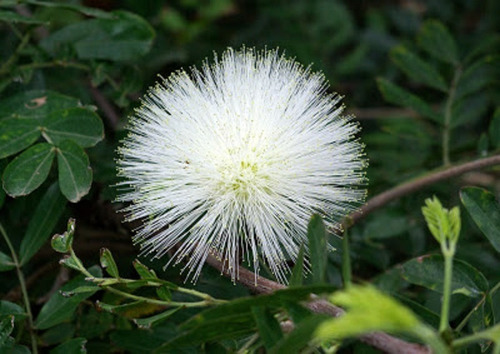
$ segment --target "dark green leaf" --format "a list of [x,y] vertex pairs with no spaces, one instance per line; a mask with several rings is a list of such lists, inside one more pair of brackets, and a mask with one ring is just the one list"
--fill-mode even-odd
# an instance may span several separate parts
[[3,186],[5,190],[10,196],[14,197],[26,195],[30,193],[40,186],[44,182],[48,175],[51,167],[55,152],[52,145],[45,143],[40,143],[28,149],[11,161],[4,171],[3,178]]
[[452,112],[450,124],[451,129],[465,124],[474,122],[479,121],[489,108],[489,100],[487,96],[480,94],[476,94],[455,102],[452,107]]
[[72,246],[75,228],[75,219],[71,218],[68,221],[67,231],[61,235],[57,234],[52,237],[51,241],[51,245],[54,250],[60,253],[67,253],[71,250]]
[[9,338],[14,328],[14,317],[12,316],[8,316],[0,318],[0,348],[7,347],[10,341]]
[[497,107],[493,115],[491,122],[489,126],[489,136],[491,144],[497,149],[500,149],[500,107]]
[[106,18],[108,19],[113,18],[113,15],[110,13],[97,8],[87,7],[81,5],[64,2],[51,2],[47,1],[27,0],[26,2],[30,4],[40,6],[52,8],[58,8],[70,10],[82,13],[83,15],[95,17],[100,18]]
[[457,64],[459,61],[458,50],[455,41],[449,31],[442,23],[435,20],[429,20],[424,23],[419,32],[417,39],[420,46],[435,58],[451,64]]
[[15,268],[15,265],[11,257],[8,255],[2,252],[0,252],[0,272],[7,271]]
[[[429,289],[439,292],[443,292],[444,264],[443,256],[438,255],[419,257],[406,262],[401,267],[401,273],[405,280],[411,283],[423,286]],[[455,259],[453,265],[453,272],[451,286],[452,294],[462,294],[469,297],[476,297],[484,295],[489,289],[488,283],[483,274],[466,262]]]
[[272,348],[283,336],[280,325],[272,313],[269,309],[263,306],[256,306],[252,308],[252,313],[256,323],[259,335],[265,346],[268,350]]
[[315,214],[312,217],[308,225],[308,229],[307,233],[309,244],[309,249],[312,272],[313,282],[318,283],[324,282],[325,278],[325,272],[327,261],[327,254],[328,250],[327,235],[323,221],[320,215]]
[[[56,292],[42,308],[34,324],[35,328],[40,329],[46,329],[70,319],[81,302],[95,293],[97,291],[91,291],[84,293],[80,293],[70,297],[66,297],[61,294],[61,292],[70,292],[79,287],[93,284],[90,282],[86,281],[84,275],[79,275],[61,288],[60,292]],[[91,274],[97,277],[101,277],[102,273],[98,267],[93,267],[88,270]]]
[[462,97],[473,93],[483,89],[491,82],[495,79],[494,70],[494,66],[498,64],[500,58],[497,56],[487,56],[480,59],[464,70],[457,84],[455,95],[455,99],[458,99]]
[[147,53],[151,47],[154,36],[154,31],[147,21],[136,15],[125,11],[114,11],[112,19],[103,19],[105,18],[87,20],[70,25],[63,28],[42,41],[42,47],[54,56],[58,56],[58,53],[65,48],[71,47],[80,59],[98,59],[118,61],[123,61],[136,60]]
[[156,315],[149,317],[137,319],[134,319],[133,322],[140,328],[148,329],[162,322],[172,316],[172,315],[183,308],[179,307],[177,308],[171,309],[160,313]]
[[230,317],[236,314],[241,315],[247,315],[251,316],[251,308],[255,306],[263,306],[281,308],[284,303],[293,302],[298,302],[309,298],[310,294],[315,293],[313,294],[329,293],[336,289],[332,286],[326,285],[318,285],[314,286],[307,286],[292,288],[286,288],[282,290],[278,290],[270,295],[262,295],[254,297],[246,297],[235,300],[204,311],[194,317],[181,326],[186,329],[191,329],[203,323],[209,323],[212,321],[222,321],[226,316]]
[[3,318],[9,316],[14,316],[15,321],[25,319],[27,315],[24,309],[20,306],[14,303],[8,301],[0,300],[0,318]]
[[[5,159],[0,159],[0,178],[3,174],[4,170],[8,164],[7,160]],[[6,194],[2,187],[0,187],[0,209],[1,209],[5,201]]]
[[500,205],[491,192],[477,187],[467,187],[460,190],[460,195],[462,203],[469,213],[479,228],[488,239],[497,252],[500,252]]
[[366,239],[373,239],[371,240],[384,239],[394,237],[402,234],[410,228],[407,217],[403,214],[398,212],[388,211],[383,211],[375,217],[369,218],[363,233],[363,237]]
[[435,68],[426,62],[403,46],[397,46],[391,50],[390,55],[393,62],[413,80],[445,92],[447,91],[447,86],[443,78]]
[[78,202],[81,198],[87,194],[90,189],[92,181],[92,171],[89,164],[89,160],[82,148],[72,141],[66,140],[59,144],[57,151],[57,155],[59,174],[59,182],[61,190],[68,200],[74,203]]
[[170,301],[172,298],[172,296],[170,290],[168,286],[163,285],[156,289],[157,296],[162,300],[166,301]]
[[390,293],[394,297],[409,308],[424,321],[437,329],[439,327],[440,317],[439,315],[432,311],[428,308],[415,301],[396,293]]
[[[291,302],[296,302],[308,299],[311,293],[319,294],[333,291],[334,287],[323,285],[321,286],[308,286],[297,288],[288,288],[274,292],[273,294],[237,299],[230,302],[204,311],[200,313],[181,325],[183,332],[178,336],[162,346],[160,350],[175,349],[185,345],[195,345],[206,342],[238,337],[254,332],[255,325],[252,314],[252,307],[259,306],[265,306],[269,308],[281,308]],[[224,332],[219,329],[224,327]]]
[[10,118],[6,119],[0,120],[0,158],[4,158],[25,149],[35,142],[40,137],[39,121],[35,119],[29,119]]
[[314,334],[317,328],[323,323],[328,320],[331,320],[331,317],[326,315],[315,315],[306,319],[297,325],[294,330],[277,343],[269,353],[272,354],[288,353],[292,353],[301,352],[298,350],[304,347],[314,338]]
[[[139,330],[135,329],[133,330],[119,330],[111,333],[110,338],[114,345],[120,348],[126,349],[124,352],[141,354],[154,353],[154,350],[166,341],[165,334],[161,332],[157,333],[153,330]],[[172,352],[179,351],[177,346]]]
[[106,248],[101,248],[100,253],[100,261],[101,267],[102,267],[106,270],[108,274],[115,278],[118,278],[119,276],[118,268],[110,250]]
[[0,101],[0,120],[6,118],[31,119],[40,120],[56,111],[81,106],[79,100],[68,96],[63,95],[53,91],[43,90],[33,90],[20,93]]
[[19,255],[21,264],[26,264],[29,260],[42,246],[50,236],[65,208],[66,204],[66,200],[60,193],[58,184],[54,183],[46,191],[35,210],[21,243]]
[[37,18],[21,16],[15,12],[9,11],[0,11],[0,21],[17,24],[18,23],[30,24],[43,25],[48,23],[43,21],[42,21],[35,19]]
[[56,145],[60,144],[65,140],[71,140],[82,147],[89,147],[93,146],[103,139],[104,135],[104,130],[102,122],[97,114],[85,108],[71,108],[60,110],[53,113],[46,117],[43,122],[44,127],[43,132],[44,137],[50,142]]
[[294,286],[301,286],[303,282],[304,264],[304,245],[302,245],[299,251],[299,253],[296,260],[295,265],[292,271],[289,282],[289,286],[293,287]]
[[87,339],[83,338],[74,338],[58,346],[50,351],[50,354],[83,354],[87,353],[87,351],[85,347],[86,342],[87,344]]
[[417,96],[407,91],[393,83],[387,80],[378,77],[377,81],[378,87],[380,91],[384,97],[384,99],[391,103],[401,106],[410,108],[425,117],[430,118],[436,122],[441,123],[443,120],[440,114],[436,113],[429,105]]

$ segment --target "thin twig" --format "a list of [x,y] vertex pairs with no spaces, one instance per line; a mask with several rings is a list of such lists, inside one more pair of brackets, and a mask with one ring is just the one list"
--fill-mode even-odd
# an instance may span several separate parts
[[349,219],[348,224],[355,223],[367,215],[394,200],[427,186],[443,180],[458,176],[467,172],[484,168],[496,165],[500,165],[500,155],[497,155],[445,168],[421,177],[408,181],[373,197],[357,211],[351,214],[348,218]]
[[120,120],[120,117],[112,103],[108,100],[106,96],[96,87],[91,84],[89,89],[93,99],[104,114],[109,124],[113,131],[116,130]]
[[[361,341],[387,353],[394,354],[404,353],[413,354],[418,354],[431,353],[428,348],[418,344],[407,342],[382,332],[374,332],[360,337]],[[254,292],[260,294],[269,294],[275,291],[286,288],[286,286],[263,277],[259,276],[247,269],[240,267],[238,271],[238,283],[242,284]],[[318,299],[310,302],[306,305],[312,312],[327,314],[334,317],[342,316],[344,310],[322,299]],[[214,257],[208,255],[206,263],[220,271],[225,277],[232,277],[226,266]]]
[[23,299],[28,319],[29,329],[31,339],[32,349],[33,354],[37,354],[38,352],[37,340],[34,331],[34,323],[29,298],[27,291],[24,275],[22,271],[21,266],[16,253],[12,244],[6,232],[0,223],[0,231],[10,251],[15,266],[23,297]]

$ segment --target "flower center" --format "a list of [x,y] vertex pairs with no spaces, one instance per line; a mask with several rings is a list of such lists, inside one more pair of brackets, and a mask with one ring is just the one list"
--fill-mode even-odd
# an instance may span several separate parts
[[263,178],[259,174],[258,164],[256,162],[252,162],[245,160],[243,160],[238,163],[236,162],[226,165],[220,170],[221,178],[219,185],[223,190],[232,192],[236,196],[246,200],[251,195],[252,191],[258,188],[259,182],[258,180]]

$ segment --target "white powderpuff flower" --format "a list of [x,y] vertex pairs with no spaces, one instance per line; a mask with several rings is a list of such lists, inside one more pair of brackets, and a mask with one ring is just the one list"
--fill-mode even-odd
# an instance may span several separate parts
[[286,282],[285,273],[290,270],[287,262],[296,260],[301,245],[307,242],[307,224],[314,212],[324,217],[327,226],[335,227],[345,215],[355,209],[364,199],[364,168],[366,164],[361,145],[354,136],[360,128],[349,117],[341,116],[343,109],[338,94],[327,94],[328,84],[322,74],[315,73],[273,50],[260,52],[244,48],[239,51],[229,49],[211,65],[206,61],[201,70],[191,68],[191,76],[181,69],[151,89],[131,119],[130,132],[119,151],[118,169],[128,188],[118,200],[132,203],[126,210],[128,220],[142,220],[134,240],[142,246],[143,253],[153,253],[156,259],[175,249],[172,259],[177,263],[184,259],[189,276],[196,280],[209,254],[225,262],[234,282],[238,275],[238,265],[241,259],[248,261],[258,273],[260,256],[280,282]]

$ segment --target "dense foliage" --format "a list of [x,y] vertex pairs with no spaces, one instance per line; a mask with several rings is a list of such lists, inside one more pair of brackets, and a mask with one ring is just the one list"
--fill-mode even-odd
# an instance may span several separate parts
[[[493,0],[371,2],[330,0],[264,1],[221,0],[73,1],[3,0],[0,4],[0,199],[0,353],[203,352],[372,352],[376,349],[402,353],[407,343],[380,336],[373,340],[373,331],[384,331],[408,341],[430,346],[434,352],[500,353],[500,121],[499,58],[500,2]],[[140,257],[130,238],[139,224],[123,223],[122,203],[117,203],[116,147],[126,134],[127,119],[158,73],[164,77],[184,66],[201,65],[202,60],[229,47],[242,47],[279,48],[300,62],[324,73],[332,89],[345,96],[346,112],[357,115],[368,161],[368,201],[359,212],[345,218],[342,230],[325,230],[322,219],[315,214],[308,225],[308,241],[294,265],[287,288],[262,278],[255,285],[252,274],[242,272],[235,284],[221,274],[221,263],[214,259],[202,272],[196,284],[187,284],[179,266],[164,268],[169,256],[158,260]],[[263,267],[259,275],[274,280],[271,272]],[[302,270],[308,267],[307,252],[311,271],[304,278]],[[335,306],[317,298],[321,294]]]

